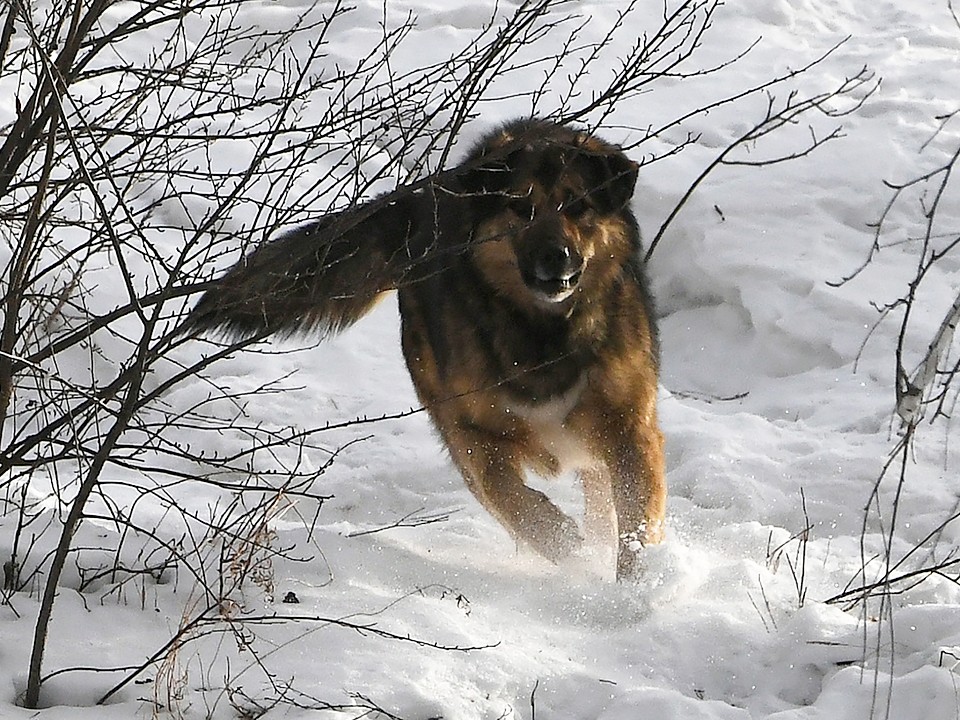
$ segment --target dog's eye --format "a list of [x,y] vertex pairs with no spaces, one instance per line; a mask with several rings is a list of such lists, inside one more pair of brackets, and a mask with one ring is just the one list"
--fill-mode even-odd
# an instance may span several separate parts
[[535,214],[535,206],[527,198],[516,198],[509,201],[508,206],[511,211],[524,221],[533,221]]
[[572,198],[562,204],[558,209],[566,216],[572,219],[577,219],[583,216],[590,208],[590,206],[586,199],[582,198]]

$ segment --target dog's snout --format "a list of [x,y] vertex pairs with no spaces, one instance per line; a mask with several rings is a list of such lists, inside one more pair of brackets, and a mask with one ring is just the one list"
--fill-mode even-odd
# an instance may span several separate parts
[[583,264],[583,258],[577,251],[564,244],[551,244],[541,249],[536,258],[534,268],[534,274],[539,281],[567,281],[581,272]]
[[522,271],[527,284],[540,298],[552,303],[561,302],[571,295],[579,285],[586,261],[575,245],[560,237],[548,237],[540,236],[530,249]]

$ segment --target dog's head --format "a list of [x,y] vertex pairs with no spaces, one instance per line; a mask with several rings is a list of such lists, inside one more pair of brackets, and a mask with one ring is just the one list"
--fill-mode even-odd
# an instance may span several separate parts
[[635,222],[627,206],[635,186],[638,166],[615,147],[585,133],[542,121],[524,121],[510,125],[487,138],[465,162],[461,183],[470,203],[475,233],[471,258],[487,282],[514,301],[542,309],[565,311],[576,294],[620,266],[635,249]]

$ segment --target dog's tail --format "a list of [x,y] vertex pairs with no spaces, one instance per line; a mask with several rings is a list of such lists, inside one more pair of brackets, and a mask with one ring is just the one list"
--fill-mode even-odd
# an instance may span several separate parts
[[349,210],[333,213],[263,244],[230,269],[203,296],[181,326],[181,333],[196,334],[216,329],[233,338],[309,332],[329,333],[339,331],[366,315],[382,293],[397,287],[425,256],[434,234],[426,235],[418,225],[423,214],[420,206],[428,202],[426,193],[405,192],[388,195]]

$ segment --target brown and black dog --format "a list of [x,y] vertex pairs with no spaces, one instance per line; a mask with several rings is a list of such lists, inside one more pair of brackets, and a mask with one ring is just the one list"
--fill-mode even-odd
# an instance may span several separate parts
[[635,572],[638,547],[661,540],[666,496],[661,435],[657,419],[658,346],[651,301],[644,276],[637,223],[629,208],[639,167],[618,148],[584,132],[544,120],[519,120],[488,135],[457,168],[350,209],[331,214],[260,246],[224,275],[200,300],[185,325],[192,332],[218,328],[236,337],[337,331],[360,319],[386,290],[398,290],[404,355],[417,392],[471,491],[513,536],[555,563],[578,550],[583,540],[576,523],[542,493],[524,484],[525,470],[549,477],[565,469],[577,469],[584,489],[586,534],[616,547],[618,579]]

